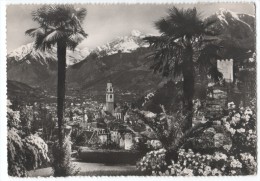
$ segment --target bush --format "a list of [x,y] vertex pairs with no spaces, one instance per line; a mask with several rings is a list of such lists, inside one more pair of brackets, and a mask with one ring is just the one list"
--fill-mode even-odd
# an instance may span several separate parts
[[44,140],[40,138],[37,134],[30,134],[26,137],[23,129],[20,129],[21,127],[20,115],[18,111],[14,111],[8,108],[8,129],[7,142],[8,156],[8,174],[11,176],[15,176],[22,177],[27,176],[27,170],[35,169],[47,164],[49,162],[48,151],[48,147]]
[[153,151],[147,153],[138,163],[137,161],[137,168],[143,172],[149,175],[151,174],[156,175],[161,175],[161,174],[166,172],[168,168],[165,158],[165,154],[166,150],[164,149],[161,149]]
[[232,110],[229,115],[223,118],[221,122],[224,126],[225,130],[230,136],[232,144],[223,144],[219,150],[212,154],[203,154],[199,152],[195,152],[191,149],[180,149],[178,152],[178,158],[176,162],[172,161],[171,164],[167,164],[165,153],[167,152],[163,149],[156,151],[151,151],[137,163],[137,168],[147,174],[158,175],[188,176],[194,175],[195,176],[207,176],[230,175],[251,175],[256,174],[257,169],[256,154],[256,114],[249,108],[245,109],[240,109],[239,112]]

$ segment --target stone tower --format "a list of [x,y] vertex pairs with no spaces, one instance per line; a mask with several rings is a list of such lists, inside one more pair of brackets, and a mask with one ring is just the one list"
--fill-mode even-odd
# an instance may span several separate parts
[[223,74],[223,78],[224,78],[226,82],[232,83],[233,81],[233,59],[228,60],[228,59],[224,60],[217,60],[217,67],[220,73],[221,72]]
[[106,94],[106,111],[111,112],[109,113],[114,114],[114,93],[112,85],[112,83],[107,83]]

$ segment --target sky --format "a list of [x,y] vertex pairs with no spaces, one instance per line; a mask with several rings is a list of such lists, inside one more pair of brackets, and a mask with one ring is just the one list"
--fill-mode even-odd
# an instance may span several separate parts
[[[179,8],[191,8],[196,7],[201,14],[202,17],[206,17],[213,14],[221,8],[228,9],[235,12],[244,13],[255,15],[255,7],[253,3],[202,3],[200,4],[129,4],[92,4],[76,5],[76,7],[83,7],[87,9],[87,15],[82,25],[84,30],[89,36],[79,46],[79,48],[86,48],[84,47],[93,48],[102,45],[110,41],[119,36],[125,36],[130,34],[132,30],[138,30],[146,34],[158,34],[158,32],[154,26],[154,22],[167,15],[167,10],[172,7],[175,6]],[[8,5],[6,11],[7,43],[7,51],[8,53],[22,45],[33,42],[33,39],[23,33],[28,29],[38,27],[37,23],[32,21],[31,12],[41,7],[41,5]]]

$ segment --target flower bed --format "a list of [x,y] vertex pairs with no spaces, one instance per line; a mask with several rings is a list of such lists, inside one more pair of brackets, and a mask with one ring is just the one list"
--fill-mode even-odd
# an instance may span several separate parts
[[171,164],[167,164],[165,157],[166,149],[161,149],[156,151],[152,151],[146,154],[137,164],[137,168],[147,174],[158,175],[187,176],[207,176],[230,175],[255,175],[257,170],[256,153],[256,143],[257,139],[256,130],[256,116],[250,108],[242,108],[238,111],[230,111],[229,115],[221,119],[221,124],[231,139],[231,144],[224,144],[216,149],[215,153],[205,153],[205,148],[202,154],[198,149],[195,153],[192,149],[180,149],[178,152],[178,157],[177,162],[171,161]]

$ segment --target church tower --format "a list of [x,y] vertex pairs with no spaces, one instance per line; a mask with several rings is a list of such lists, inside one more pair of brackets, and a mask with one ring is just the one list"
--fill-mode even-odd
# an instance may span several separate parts
[[112,83],[107,83],[106,94],[106,111],[111,112],[109,113],[114,114],[114,93],[112,85]]

